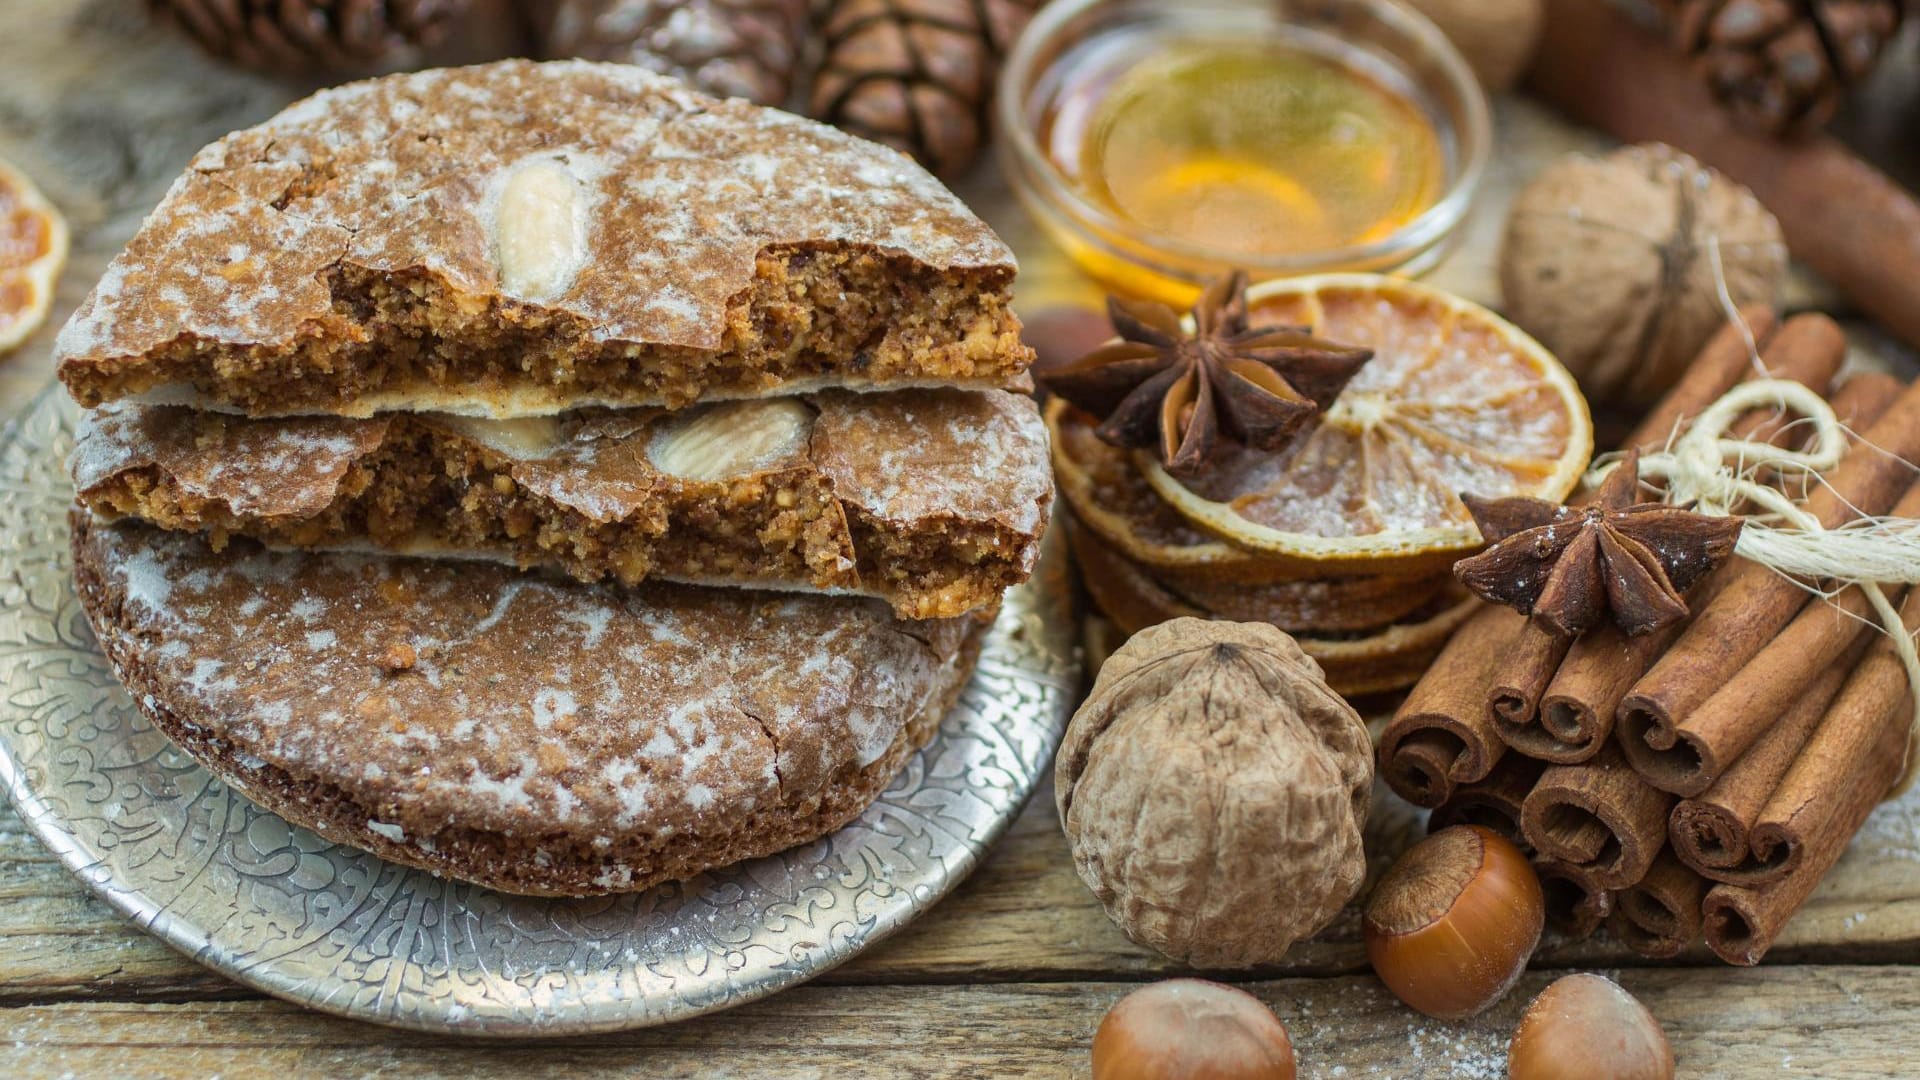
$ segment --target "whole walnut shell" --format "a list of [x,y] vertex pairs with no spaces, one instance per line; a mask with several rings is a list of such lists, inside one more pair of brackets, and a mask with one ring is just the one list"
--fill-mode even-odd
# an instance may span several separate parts
[[1779,293],[1787,269],[1787,252],[1779,224],[1750,191],[1669,146],[1644,143],[1598,158],[1572,154],[1541,173],[1518,197],[1509,217],[1501,259],[1501,279],[1508,315],[1554,352],[1596,402],[1640,408],[1651,406],[1671,387],[1728,315],[1719,287],[1722,276],[1732,305],[1771,304]]
[[1077,871],[1126,935],[1175,959],[1206,967],[1238,967],[1278,961],[1291,945],[1323,928],[1357,892],[1365,874],[1362,838],[1374,772],[1369,736],[1359,715],[1325,684],[1320,668],[1285,633],[1265,624],[1179,618],[1144,630],[1112,654],[1069,725],[1056,764],[1057,803]]

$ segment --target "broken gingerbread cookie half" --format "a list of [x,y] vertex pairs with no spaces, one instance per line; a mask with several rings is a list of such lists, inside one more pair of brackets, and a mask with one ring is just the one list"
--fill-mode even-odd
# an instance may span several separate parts
[[699,94],[678,81],[619,64],[507,62],[398,75],[329,89],[201,150],[62,332],[56,347],[60,378],[83,406],[129,398],[269,416],[423,409],[506,417],[549,414],[584,405],[678,407],[700,400],[777,396],[826,387],[866,389],[913,386],[1024,387],[1031,356],[1009,303],[1016,265],[1007,246],[946,188],[902,154],[788,113]]
[[79,500],[102,517],[137,517],[167,528],[210,533],[217,550],[234,534],[279,547],[381,549],[406,553],[479,556],[562,568],[578,578],[636,583],[648,579],[879,596],[905,618],[947,617],[992,604],[1033,570],[1053,497],[1044,428],[1031,398],[999,391],[909,390],[876,395],[829,391],[803,397],[715,403],[684,410],[594,410],[502,422],[432,413],[257,420],[177,407],[114,404],[86,413],[70,463]]

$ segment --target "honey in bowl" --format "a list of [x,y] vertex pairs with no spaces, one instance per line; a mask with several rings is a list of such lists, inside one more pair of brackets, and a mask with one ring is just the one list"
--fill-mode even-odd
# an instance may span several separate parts
[[1186,246],[1250,260],[1345,249],[1386,239],[1437,203],[1448,180],[1448,153],[1434,120],[1400,87],[1392,72],[1320,35],[1235,37],[1222,33],[1170,38],[1166,33],[1120,32],[1090,37],[1056,65],[1038,118],[1039,143],[1061,176],[1088,200],[1128,226]]

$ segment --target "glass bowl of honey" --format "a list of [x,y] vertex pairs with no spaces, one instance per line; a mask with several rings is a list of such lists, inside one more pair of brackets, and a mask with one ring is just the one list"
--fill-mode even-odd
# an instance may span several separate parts
[[1442,258],[1471,205],[1489,153],[1491,125],[1486,97],[1461,55],[1427,19],[1391,0],[1056,0],[1040,9],[1002,67],[996,107],[1001,160],[1012,186],[1041,226],[1076,262],[1112,291],[1182,303],[1228,267],[1244,268],[1256,280],[1340,270],[1419,274]]

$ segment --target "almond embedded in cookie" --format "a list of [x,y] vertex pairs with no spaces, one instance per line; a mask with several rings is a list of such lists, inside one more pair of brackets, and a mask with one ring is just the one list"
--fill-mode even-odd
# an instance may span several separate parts
[[602,410],[501,421],[432,414],[254,419],[166,406],[108,405],[83,417],[70,465],[80,501],[105,517],[135,516],[172,529],[254,537],[277,546],[334,548],[373,545],[403,551],[479,554],[560,567],[585,580],[666,578],[708,583],[863,594],[887,599],[903,617],[945,617],[993,603],[1033,570],[1053,496],[1044,429],[1031,399],[1002,391],[908,390],[869,395],[835,391],[794,398],[712,403],[682,411]]
[[327,90],[202,150],[59,336],[60,377],[83,405],[131,397],[267,415],[427,409],[496,416],[543,414],[585,405],[683,405],[700,399],[768,397],[824,387],[1022,386],[1030,358],[1009,305],[1015,262],[1005,245],[937,180],[896,152],[780,111],[705,97],[672,80],[620,64],[513,62],[404,74]]

